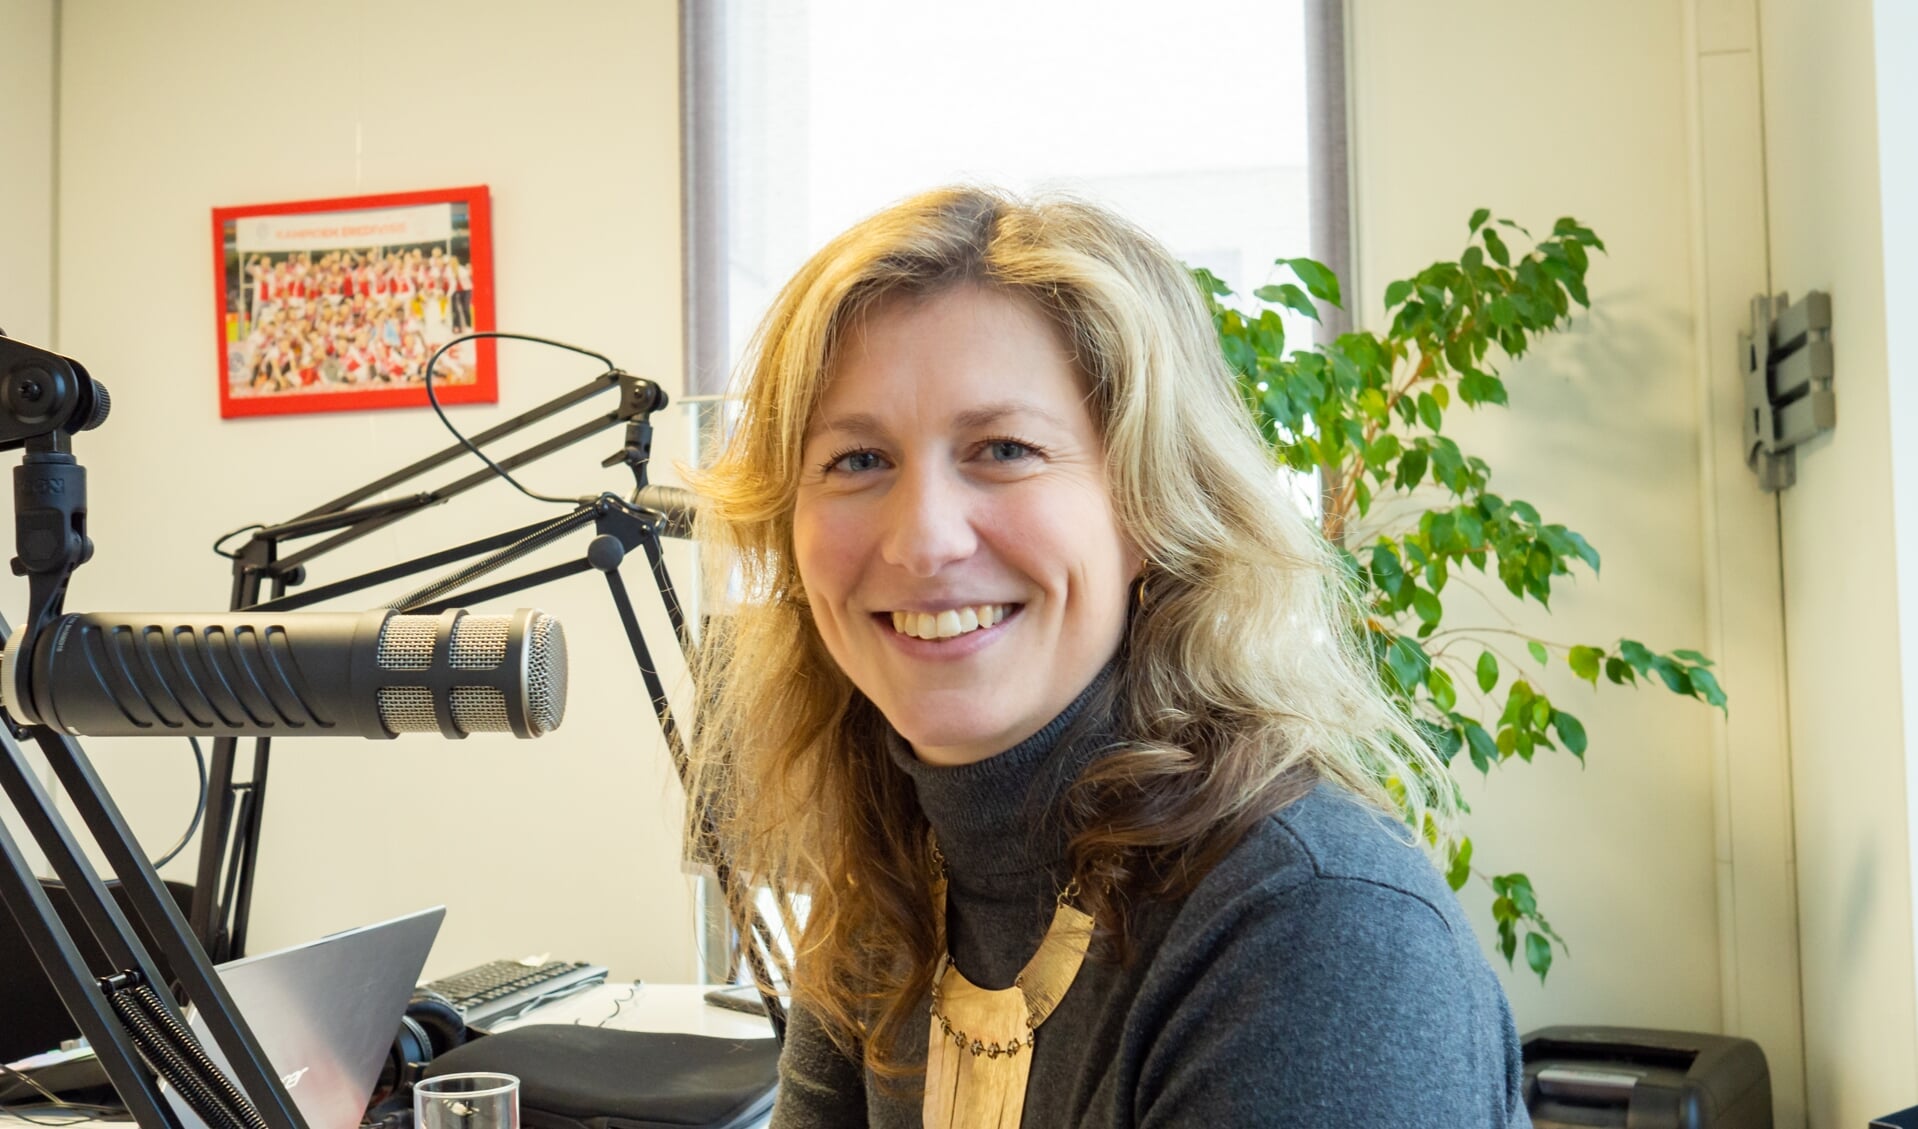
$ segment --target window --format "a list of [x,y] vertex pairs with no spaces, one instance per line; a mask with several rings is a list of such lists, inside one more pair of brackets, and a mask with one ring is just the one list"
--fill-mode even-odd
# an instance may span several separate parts
[[915,191],[958,181],[983,182],[1021,191],[1059,187],[1112,207],[1161,239],[1186,263],[1211,269],[1243,294],[1263,282],[1272,258],[1308,253],[1308,207],[1304,0],[1219,0],[1187,7],[1148,2],[1090,4],[1065,0],[972,0],[964,6],[875,0],[754,1],[726,6],[720,48],[725,185],[725,296],[728,363],[736,359],[779,286],[822,243],[860,218]]

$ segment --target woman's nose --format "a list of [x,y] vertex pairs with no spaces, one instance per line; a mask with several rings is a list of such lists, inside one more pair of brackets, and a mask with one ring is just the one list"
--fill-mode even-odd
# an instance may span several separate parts
[[963,485],[941,470],[920,467],[901,473],[888,494],[881,551],[887,561],[915,576],[929,578],[951,563],[968,558],[976,549],[977,539],[973,524],[972,499]]

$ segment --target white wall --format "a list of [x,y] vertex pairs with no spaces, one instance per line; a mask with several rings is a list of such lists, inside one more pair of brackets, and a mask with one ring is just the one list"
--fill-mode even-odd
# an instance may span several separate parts
[[1777,495],[1764,493],[1744,461],[1745,402],[1739,333],[1750,329],[1751,299],[1768,288],[1764,131],[1757,9],[1755,0],[1698,0],[1685,6],[1692,25],[1687,64],[1694,137],[1694,281],[1700,311],[1695,323],[1701,414],[1702,532],[1705,546],[1707,649],[1721,659],[1720,678],[1735,691],[1734,707],[1716,733],[1715,770],[1723,1030],[1755,1039],[1767,1052],[1780,1127],[1805,1125],[1803,1034],[1785,641]]
[[13,0],[0,7],[0,43],[7,44],[8,64],[0,70],[0,152],[6,155],[7,174],[0,177],[0,326],[9,336],[44,347],[51,346],[53,258],[52,238],[54,134],[54,0]]
[[1918,1099],[1918,1021],[1914,1001],[1910,832],[1906,795],[1906,712],[1901,706],[1901,637],[1893,517],[1889,378],[1871,5],[1863,0],[1762,0],[1759,6],[1762,42],[1771,288],[1797,295],[1820,288],[1833,294],[1838,427],[1800,453],[1797,484],[1780,497],[1801,908],[1809,1112],[1813,1125],[1850,1125]]
[[[75,445],[90,474],[95,559],[77,575],[69,607],[212,610],[227,606],[230,572],[207,548],[216,535],[247,523],[287,518],[451,442],[427,410],[219,420],[209,214],[215,206],[481,184],[492,187],[499,326],[590,346],[678,393],[680,366],[677,28],[672,0],[289,5],[218,0],[178,6],[99,0],[64,6],[60,60],[59,343],[113,390],[113,420]],[[451,911],[427,973],[530,952],[605,962],[619,975],[683,981],[693,975],[690,881],[678,869],[679,793],[603,583],[591,574],[512,599],[561,616],[571,648],[571,700],[564,728],[545,740],[284,741],[275,748],[250,948],[256,952],[440,901]],[[184,743],[99,742],[88,743],[135,830],[155,849],[179,834],[192,807],[192,762]],[[315,566],[313,584],[529,521],[547,511],[492,485]],[[475,432],[596,375],[592,362],[555,351],[503,344],[500,406],[453,409],[459,426]],[[623,486],[597,463],[621,442],[611,431],[522,472],[533,488],[573,496]],[[660,464],[688,453],[677,407],[661,417]],[[646,622],[657,650],[671,640],[649,600]],[[648,591],[644,568],[627,568],[636,592]],[[191,879],[191,854],[165,873]],[[610,398],[568,422],[612,410]]]
[[[0,44],[6,44],[7,64],[0,67],[0,155],[4,155],[5,174],[0,176],[0,330],[19,341],[43,348],[54,348],[53,331],[54,256],[53,252],[55,35],[54,0],[13,0],[0,6]],[[44,857],[2,798],[0,819],[31,865],[45,874]],[[0,574],[0,613],[16,626],[25,608],[25,585],[8,574]],[[28,755],[45,776],[37,750],[28,749]]]
[[[1372,325],[1385,283],[1462,249],[1468,215],[1480,205],[1539,230],[1570,213],[1596,229],[1611,250],[1591,267],[1593,310],[1507,372],[1512,408],[1454,417],[1462,443],[1495,468],[1494,489],[1584,533],[1604,555],[1603,574],[1562,587],[1549,614],[1517,609],[1495,582],[1484,583],[1499,611],[1462,595],[1447,603],[1489,627],[1518,626],[1555,642],[1609,645],[1622,635],[1661,649],[1721,646],[1705,613],[1709,578],[1704,544],[1698,297],[1694,289],[1693,143],[1687,107],[1690,34],[1684,6],[1658,0],[1564,6],[1485,0],[1438,5],[1370,0],[1350,5],[1359,281]],[[1539,889],[1545,911],[1572,947],[1543,987],[1524,967],[1502,975],[1522,1031],[1553,1023],[1614,1024],[1712,1032],[1728,1028],[1719,916],[1719,827],[1714,776],[1725,721],[1714,711],[1656,688],[1592,690],[1561,668],[1541,680],[1553,697],[1586,720],[1591,744],[1584,768],[1563,752],[1500,767],[1483,783],[1465,766],[1477,865],[1490,872],[1525,870]],[[1796,1048],[1788,1036],[1765,1046],[1779,1078],[1781,1126],[1795,1113]],[[1732,710],[1763,715],[1772,687],[1759,680],[1728,684]],[[1488,892],[1475,885],[1463,897],[1474,922],[1489,933]]]

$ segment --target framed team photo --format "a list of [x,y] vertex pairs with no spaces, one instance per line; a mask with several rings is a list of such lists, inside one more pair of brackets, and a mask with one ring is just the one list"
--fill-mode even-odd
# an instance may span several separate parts
[[[426,363],[445,343],[464,333],[495,329],[488,188],[477,187],[219,208],[213,217],[221,417],[426,406]],[[433,363],[433,390],[442,404],[493,403],[498,399],[495,341],[464,341]]]

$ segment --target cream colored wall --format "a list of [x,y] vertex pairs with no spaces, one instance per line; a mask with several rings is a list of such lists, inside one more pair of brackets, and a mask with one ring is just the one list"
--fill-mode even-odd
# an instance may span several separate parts
[[[22,342],[53,349],[53,246],[55,33],[54,0],[13,0],[0,5],[0,44],[6,45],[7,64],[0,67],[0,173],[0,331]],[[44,856],[1,797],[0,819],[37,872],[45,873]],[[17,623],[25,607],[25,585],[8,574],[0,573],[0,614]],[[37,768],[46,775],[36,750],[28,750]]]
[[0,7],[0,43],[7,44],[8,65],[0,69],[0,154],[5,154],[6,176],[0,176],[0,328],[12,337],[44,347],[51,345],[53,257],[51,222],[53,209],[54,109],[54,0],[14,0]]
[[[282,520],[451,442],[426,410],[221,421],[218,417],[209,211],[216,206],[482,184],[492,187],[498,325],[590,346],[678,393],[680,365],[677,26],[672,0],[286,5],[214,0],[184,5],[98,0],[65,5],[60,42],[59,343],[113,390],[113,420],[75,445],[90,474],[95,559],[76,576],[72,609],[223,609],[231,575],[208,547],[216,535],[250,522]],[[538,605],[562,617],[571,649],[571,700],[564,728],[537,743],[507,738],[285,741],[275,748],[250,949],[260,951],[439,901],[450,907],[428,974],[529,952],[608,962],[616,975],[683,981],[693,975],[690,881],[679,873],[679,793],[603,583],[590,573],[493,606]],[[88,743],[136,831],[156,850],[179,833],[193,804],[191,756],[183,742],[101,741]],[[314,584],[528,521],[550,511],[492,485],[314,567]],[[590,360],[510,343],[501,347],[501,405],[452,411],[473,433],[596,375]],[[597,464],[620,444],[611,431],[523,471],[533,488],[570,496],[621,488],[621,477]],[[682,413],[668,409],[656,450],[662,465],[688,452]],[[647,601],[644,618],[657,648],[671,650],[662,615]],[[627,568],[635,593],[648,591],[644,568]],[[191,879],[191,854],[165,873]],[[610,398],[568,422],[611,410]]]
[[1810,1122],[1816,1126],[1854,1125],[1918,1099],[1918,1016],[1914,1012],[1912,902],[1901,631],[1892,483],[1891,379],[1887,358],[1886,258],[1881,219],[1872,5],[1866,0],[1760,0],[1771,288],[1796,295],[1822,288],[1833,294],[1838,428],[1801,452],[1796,485],[1781,495],[1781,535],[1786,605]]
[[[1688,74],[1692,35],[1683,6],[1663,0],[1561,6],[1490,0],[1430,5],[1402,0],[1350,4],[1357,230],[1363,319],[1377,325],[1383,285],[1463,246],[1468,214],[1481,204],[1540,231],[1568,213],[1595,227],[1610,248],[1591,268],[1593,309],[1508,372],[1512,406],[1473,417],[1454,411],[1462,443],[1495,467],[1494,489],[1584,533],[1604,554],[1603,574],[1562,587],[1551,612],[1517,611],[1495,583],[1497,607],[1448,590],[1448,607],[1490,627],[1518,626],[1555,641],[1609,644],[1622,635],[1661,649],[1722,645],[1705,610],[1711,581],[1700,520],[1704,499]],[[1724,723],[1715,712],[1657,689],[1593,691],[1561,669],[1543,677],[1543,687],[1586,721],[1591,745],[1584,768],[1563,752],[1501,767],[1483,782],[1465,766],[1477,864],[1489,871],[1525,870],[1537,884],[1546,913],[1571,944],[1544,987],[1525,969],[1502,973],[1521,1031],[1553,1023],[1614,1024],[1713,1032],[1726,1029],[1727,980],[1721,979],[1718,766]],[[1764,713],[1770,685],[1729,684],[1733,711]],[[1489,933],[1488,892],[1473,884],[1464,895],[1472,920]],[[1766,1049],[1787,1080],[1797,1069],[1790,1038]]]
[[1692,24],[1687,63],[1693,131],[1694,281],[1700,312],[1694,323],[1701,409],[1700,464],[1704,492],[1700,529],[1705,547],[1707,650],[1720,659],[1719,676],[1734,694],[1733,708],[1716,730],[1714,748],[1723,1030],[1757,1040],[1768,1056],[1779,1127],[1805,1125],[1804,1072],[1787,681],[1777,495],[1764,493],[1743,461],[1744,391],[1738,334],[1750,326],[1750,299],[1767,288],[1765,158],[1756,0],[1697,0],[1684,6]]

